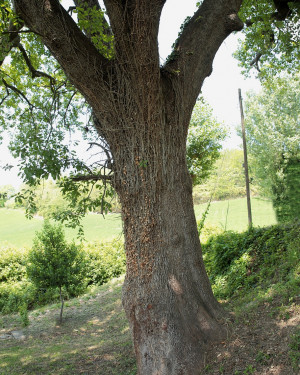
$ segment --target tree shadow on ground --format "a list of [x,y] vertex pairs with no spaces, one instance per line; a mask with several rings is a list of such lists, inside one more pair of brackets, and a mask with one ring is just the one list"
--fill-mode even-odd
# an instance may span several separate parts
[[[50,374],[61,375],[81,374],[132,375],[136,373],[135,358],[128,325],[121,303],[121,281],[117,285],[104,287],[97,294],[83,296],[68,303],[65,310],[63,323],[59,326],[56,322],[59,312],[59,305],[49,306],[39,312],[35,311],[30,314],[30,326],[22,330],[27,338],[19,342],[13,338],[0,341],[0,375],[17,375],[21,374],[44,375]],[[5,333],[10,333],[8,328]]]
[[269,302],[265,301],[259,305],[252,306],[238,317],[235,317],[235,321],[233,324],[233,330],[228,340],[218,345],[211,345],[206,352],[206,363],[200,375],[210,374],[241,375],[253,374],[254,375],[295,375],[299,374],[299,367],[296,369],[297,363],[296,355],[291,349],[291,336],[299,330],[300,320],[300,299],[298,296],[293,303],[286,307],[282,304],[280,299]]

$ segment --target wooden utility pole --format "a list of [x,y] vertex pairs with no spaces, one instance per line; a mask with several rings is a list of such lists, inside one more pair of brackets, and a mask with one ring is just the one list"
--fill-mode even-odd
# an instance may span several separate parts
[[241,89],[238,89],[239,99],[241,117],[242,135],[243,142],[244,162],[244,168],[246,184],[247,203],[248,213],[248,225],[250,229],[252,226],[252,214],[251,210],[250,189],[249,177],[248,168],[247,149],[246,140],[245,127],[244,120],[244,116],[242,100]]

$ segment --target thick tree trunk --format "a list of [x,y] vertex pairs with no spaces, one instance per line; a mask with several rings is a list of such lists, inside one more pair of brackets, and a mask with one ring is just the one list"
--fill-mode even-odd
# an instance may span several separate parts
[[[122,175],[116,185],[122,203],[127,262],[127,272],[123,292],[123,303],[132,331],[139,375],[195,375],[200,373],[206,343],[225,339],[227,332],[221,322],[223,315],[223,310],[214,298],[204,267],[193,207],[191,180],[186,167],[184,142],[177,143],[178,135],[159,138],[153,127],[148,136],[144,136],[144,145],[147,145],[147,139],[151,139],[151,150],[144,146],[144,155],[140,158],[138,149],[135,157],[131,157],[132,153],[128,154],[128,159],[124,160],[125,150],[121,152],[123,163],[122,171],[116,172]],[[132,136],[127,146],[129,150],[135,142],[139,143],[136,137]],[[116,165],[122,164],[117,155]],[[176,126],[168,128],[173,132]]]
[[[213,296],[201,257],[201,251],[195,224],[195,220],[188,187],[177,185],[162,193],[161,202],[161,207],[152,207],[152,213],[136,219],[125,218],[126,249],[128,266],[123,295],[123,304],[131,326],[138,365],[140,375],[177,375],[181,374],[192,375],[200,373],[200,366],[203,362],[204,347],[205,343],[224,339],[226,332],[224,328],[218,321],[222,316],[222,311]],[[138,209],[136,202],[132,202],[131,212]],[[140,220],[145,223],[142,229]],[[142,254],[137,258],[137,251]]]

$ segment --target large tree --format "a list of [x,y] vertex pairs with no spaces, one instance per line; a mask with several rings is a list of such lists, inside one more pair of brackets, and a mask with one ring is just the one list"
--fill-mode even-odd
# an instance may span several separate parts
[[279,222],[283,222],[298,218],[300,214],[300,124],[299,115],[300,93],[300,73],[293,76],[288,75],[274,79],[264,85],[263,89],[259,94],[249,93],[245,102],[246,126],[246,132],[250,155],[252,156],[250,164],[252,167],[252,172],[265,195],[272,199],[273,205]]
[[[208,342],[226,338],[227,331],[221,320],[225,314],[213,295],[203,264],[192,200],[192,183],[186,164],[186,140],[191,114],[205,78],[211,74],[213,59],[222,42],[234,31],[241,30],[243,25],[237,14],[243,0],[204,0],[194,15],[186,21],[170,55],[164,65],[160,66],[157,38],[161,13],[166,0],[104,0],[106,14],[102,10],[97,0],[74,0],[77,16],[73,18],[58,0],[14,0],[14,8],[18,18],[13,17],[7,0],[1,8],[3,21],[0,25],[3,31],[0,64],[10,52],[11,65],[3,67],[1,75],[3,91],[1,101],[14,110],[2,110],[2,127],[15,131],[15,140],[11,147],[16,156],[21,156],[24,178],[31,184],[50,175],[57,177],[63,169],[74,166],[73,180],[110,180],[120,199],[124,226],[127,271],[123,291],[123,304],[131,327],[139,374],[146,375],[191,375],[198,374],[203,361],[204,345]],[[64,142],[62,128],[72,131],[72,127],[84,128],[90,136],[90,146],[100,147],[107,157],[101,173],[97,163],[86,169]],[[76,102],[82,95],[91,110],[91,126],[82,126],[77,116],[82,108]],[[34,79],[24,88],[25,77],[29,72]],[[63,187],[66,193],[72,186],[68,181]]]

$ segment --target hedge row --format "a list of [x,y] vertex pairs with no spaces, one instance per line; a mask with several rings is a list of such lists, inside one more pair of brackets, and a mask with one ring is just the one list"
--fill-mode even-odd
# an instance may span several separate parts
[[[30,308],[58,300],[58,290],[38,290],[27,277],[26,269],[26,265],[28,258],[29,249],[16,249],[9,247],[0,248],[0,312],[5,314],[19,311],[25,307]],[[77,296],[85,291],[88,285],[100,285],[125,272],[125,257],[123,245],[120,241],[115,241],[111,243],[93,243],[85,245],[83,249],[85,255],[84,259],[87,271],[84,279],[79,287],[70,288],[69,292],[66,297],[68,298]]]

